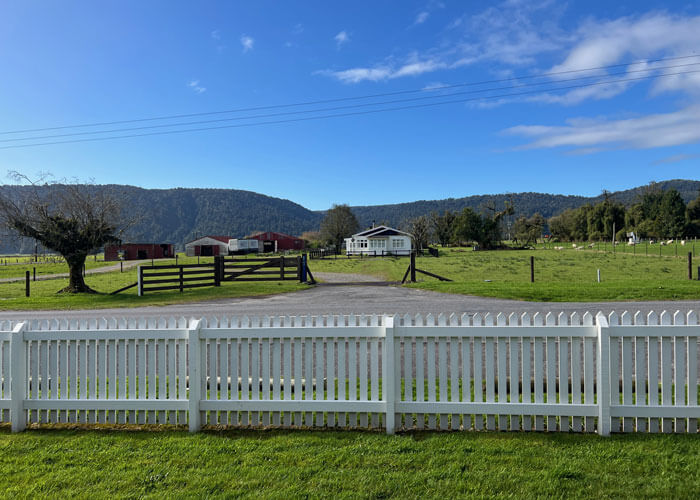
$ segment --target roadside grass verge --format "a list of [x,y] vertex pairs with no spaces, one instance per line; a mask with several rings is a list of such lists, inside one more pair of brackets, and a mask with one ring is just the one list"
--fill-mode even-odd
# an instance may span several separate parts
[[[417,258],[416,267],[448,278],[453,282],[442,282],[421,274],[417,275],[418,283],[408,286],[442,292],[536,301],[606,301],[629,300],[679,300],[700,298],[700,281],[687,279],[687,257],[657,256],[617,252],[579,251],[571,249],[561,250],[508,250],[475,252],[464,248],[440,249],[440,258],[425,256]],[[401,281],[409,262],[408,258],[385,257],[381,258],[348,259],[340,257],[336,259],[310,260],[309,265],[312,271],[371,274],[390,281]],[[535,256],[535,283],[530,283],[529,257]],[[601,283],[597,282],[597,269],[601,271]],[[693,274],[696,279],[697,265],[694,265]]]
[[36,430],[15,434],[0,430],[0,487],[7,497],[216,497],[281,498],[313,497],[378,498],[453,498],[466,496],[527,498],[542,497],[601,497],[605,498],[640,497],[690,498],[700,492],[700,435],[617,435],[606,439],[593,435],[529,433],[413,433],[390,436],[375,432],[287,431],[210,431],[192,435],[184,431]]

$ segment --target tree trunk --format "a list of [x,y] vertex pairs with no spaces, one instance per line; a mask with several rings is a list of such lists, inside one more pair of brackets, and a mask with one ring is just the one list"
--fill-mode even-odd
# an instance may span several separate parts
[[98,293],[86,285],[83,276],[83,271],[86,258],[86,254],[64,256],[69,267],[69,285],[63,289],[58,292],[60,293]]

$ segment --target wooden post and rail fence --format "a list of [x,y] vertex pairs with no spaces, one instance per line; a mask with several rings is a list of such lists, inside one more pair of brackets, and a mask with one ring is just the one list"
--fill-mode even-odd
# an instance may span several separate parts
[[293,257],[255,258],[238,259],[226,256],[216,256],[213,263],[162,265],[138,266],[138,281],[112,293],[117,293],[133,287],[138,287],[138,295],[141,296],[148,292],[171,290],[178,290],[182,293],[185,289],[202,287],[221,286],[222,282],[235,281],[255,282],[266,281],[297,281],[301,283],[316,283],[308,267],[307,255]]

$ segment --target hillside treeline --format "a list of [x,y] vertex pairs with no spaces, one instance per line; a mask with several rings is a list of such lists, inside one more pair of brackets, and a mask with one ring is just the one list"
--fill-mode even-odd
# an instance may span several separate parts
[[548,223],[551,236],[562,241],[597,241],[615,239],[619,241],[624,240],[629,232],[634,232],[638,238],[664,238],[695,237],[700,236],[700,196],[686,204],[678,191],[674,189],[663,191],[652,185],[644,193],[639,196],[637,202],[628,207],[610,197],[606,197],[603,201],[596,204],[586,204],[578,208],[565,210],[562,214],[549,218]]

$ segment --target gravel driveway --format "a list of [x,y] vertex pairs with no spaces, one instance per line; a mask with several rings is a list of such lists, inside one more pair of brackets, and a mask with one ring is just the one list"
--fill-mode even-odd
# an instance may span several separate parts
[[448,313],[503,312],[508,313],[562,312],[571,313],[575,311],[581,313],[602,311],[607,314],[611,311],[654,311],[699,310],[700,301],[607,302],[572,303],[568,302],[532,302],[448,294],[394,286],[359,285],[341,286],[320,285],[303,291],[260,297],[224,299],[206,302],[137,308],[55,311],[0,311],[0,319],[21,319],[69,317],[78,318],[116,316],[140,317],[145,316],[175,316],[258,315],[312,315],[361,313],[365,314]]

